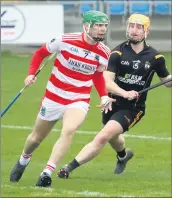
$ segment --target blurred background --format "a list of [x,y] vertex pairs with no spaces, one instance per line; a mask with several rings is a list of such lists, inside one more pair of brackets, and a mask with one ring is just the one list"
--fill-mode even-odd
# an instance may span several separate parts
[[151,32],[147,40],[149,44],[161,51],[166,52],[172,51],[171,37],[172,27],[171,22],[172,4],[171,0],[143,0],[145,1],[137,0],[136,1],[130,0],[91,0],[93,1],[85,0],[75,0],[77,1],[65,0],[61,1],[55,0],[47,1],[49,0],[39,0],[35,1],[31,0],[12,1],[6,0],[2,1],[1,12],[1,36],[2,50],[7,49],[14,50],[18,46],[17,50],[27,51],[39,46],[64,32],[78,32],[82,31],[82,14],[87,11],[93,9],[103,11],[110,17],[111,23],[107,37],[106,43],[112,50],[112,48],[125,40],[126,21],[129,15],[133,13],[141,13],[150,16],[151,20]]

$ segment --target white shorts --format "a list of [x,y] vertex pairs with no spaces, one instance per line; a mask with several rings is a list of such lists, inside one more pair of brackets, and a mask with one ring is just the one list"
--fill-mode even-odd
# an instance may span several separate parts
[[70,108],[79,108],[83,110],[87,113],[89,109],[89,104],[85,102],[81,101],[75,102],[67,105],[63,105],[48,99],[49,98],[44,98],[41,105],[40,110],[38,114],[38,117],[43,120],[49,121],[53,121],[62,119],[65,111]]

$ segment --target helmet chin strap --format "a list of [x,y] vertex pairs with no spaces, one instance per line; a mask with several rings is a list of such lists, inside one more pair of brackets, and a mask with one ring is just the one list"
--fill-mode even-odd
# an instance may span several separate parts
[[140,40],[136,40],[130,37],[128,32],[127,30],[126,35],[127,39],[131,42],[130,43],[134,44],[138,44],[145,40],[147,38],[147,34],[145,30],[144,37],[144,38]]
[[83,29],[88,38],[92,41],[95,42],[95,40],[89,35],[90,25],[89,23],[89,27],[87,32],[83,24]]
[[135,45],[140,43],[146,39],[144,38],[141,40],[135,40],[131,38],[129,38],[127,39],[131,42],[129,43],[135,44]]
[[87,32],[85,28],[83,24],[83,27],[84,31],[89,39],[93,41],[93,42],[97,42],[105,40],[103,39],[105,38],[93,37],[93,38],[89,35],[90,27],[90,23],[88,29],[88,30]]
[[130,43],[134,44],[138,44],[145,40],[147,37],[147,28],[144,32],[144,38],[140,40],[136,40],[130,37],[128,32],[129,24],[127,26],[126,37],[130,42]]

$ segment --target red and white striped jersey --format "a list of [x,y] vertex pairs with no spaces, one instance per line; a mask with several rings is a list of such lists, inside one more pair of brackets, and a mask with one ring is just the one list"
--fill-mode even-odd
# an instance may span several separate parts
[[61,36],[61,38],[56,38],[47,43],[46,46],[47,50],[51,53],[57,53],[53,68],[52,73],[48,81],[44,98],[47,98],[55,102],[66,105],[78,101],[84,101],[88,103],[90,100],[90,95],[93,84],[93,79],[96,72],[100,73],[104,70],[108,63],[108,58],[110,54],[110,49],[101,42],[94,44],[96,45],[91,45],[84,41],[84,33],[66,33]]

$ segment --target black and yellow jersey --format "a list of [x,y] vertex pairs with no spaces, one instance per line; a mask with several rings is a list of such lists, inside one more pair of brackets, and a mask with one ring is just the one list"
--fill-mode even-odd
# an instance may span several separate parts
[[[127,41],[114,48],[111,52],[109,59],[107,71],[114,72],[116,74],[115,83],[121,88],[127,91],[133,90],[138,91],[150,86],[155,71],[159,77],[163,78],[168,76],[169,74],[168,70],[167,70],[164,56],[162,55],[156,50],[144,42],[144,49],[137,54],[132,48],[130,44]],[[134,108],[132,107],[144,109],[145,107],[145,103],[147,95],[147,91],[140,96],[138,101],[135,100],[129,101],[121,97],[109,94],[109,96],[112,96],[117,99],[117,104],[122,106],[120,108]]]

